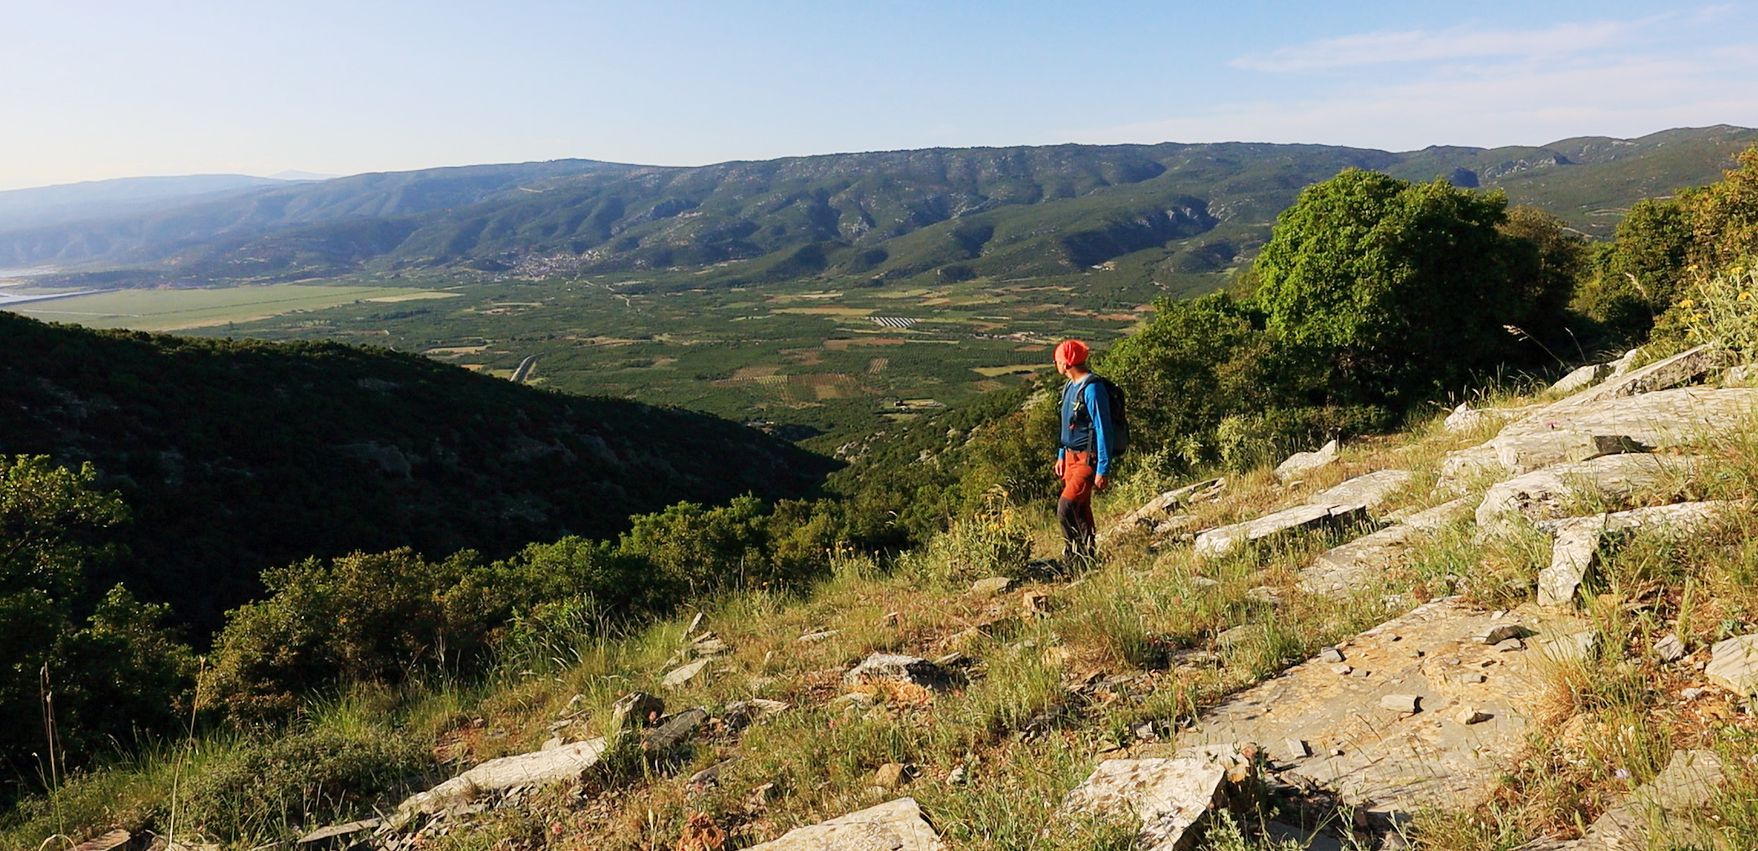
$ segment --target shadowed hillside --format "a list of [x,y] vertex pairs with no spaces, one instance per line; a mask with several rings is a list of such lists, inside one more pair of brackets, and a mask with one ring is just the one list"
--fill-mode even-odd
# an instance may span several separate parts
[[409,545],[437,555],[468,547],[500,556],[525,543],[569,533],[605,537],[627,527],[628,517],[683,500],[719,502],[749,491],[775,499],[807,492],[827,469],[827,461],[760,433],[712,416],[612,399],[577,397],[539,391],[410,355],[331,344],[269,344],[102,332],[48,325],[0,312],[0,453],[48,454],[64,464],[90,460],[133,509],[120,576],[148,599],[172,601],[178,614],[205,629],[217,624],[220,613],[255,594],[260,570],[308,556]]

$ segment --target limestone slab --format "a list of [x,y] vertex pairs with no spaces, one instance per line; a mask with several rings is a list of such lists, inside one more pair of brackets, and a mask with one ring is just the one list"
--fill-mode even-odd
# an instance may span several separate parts
[[[1546,686],[1544,641],[1535,642],[1529,649],[1504,653],[1481,643],[1481,637],[1500,621],[1451,597],[1429,603],[1353,638],[1343,648],[1353,672],[1342,677],[1316,657],[1231,698],[1200,716],[1195,728],[1180,737],[1179,745],[1301,740],[1310,744],[1313,755],[1289,770],[1337,793],[1346,805],[1376,812],[1407,813],[1432,805],[1467,809],[1491,793],[1503,771],[1525,751],[1533,707],[1541,705]],[[1517,619],[1541,636],[1569,636],[1587,627],[1572,615],[1533,608],[1516,612]],[[1375,710],[1391,694],[1419,697],[1421,713],[1410,715]],[[1467,707],[1489,717],[1470,725],[1458,724],[1455,719]]]
[[1197,536],[1194,546],[1195,551],[1199,556],[1212,557],[1223,555],[1242,545],[1262,542],[1289,533],[1357,522],[1366,518],[1362,509],[1339,505],[1310,503],[1286,508],[1251,520],[1205,531]]
[[552,749],[489,760],[424,792],[418,793],[404,800],[398,807],[396,821],[404,822],[417,815],[432,814],[467,805],[482,798],[517,787],[543,785],[577,779],[600,762],[606,747],[606,739],[598,738]]
[[1539,408],[1511,421],[1487,443],[1452,452],[1443,460],[1439,485],[1447,489],[1460,490],[1472,477],[1486,474],[1503,478],[1511,473],[1498,456],[1498,446],[1544,439],[1533,436],[1557,432],[1576,434],[1621,435],[1642,446],[1662,449],[1684,445],[1695,439],[1747,427],[1758,414],[1758,388],[1719,388],[1692,387],[1652,392],[1632,397],[1615,397],[1583,402],[1574,397]]
[[1110,759],[1100,764],[1087,779],[1068,794],[1062,808],[1065,813],[1109,814],[1133,814],[1141,820],[1140,847],[1149,851],[1184,851],[1194,846],[1208,812],[1225,802],[1226,769],[1215,761],[1193,758]]
[[870,655],[844,675],[844,683],[855,684],[874,681],[895,681],[908,682],[931,687],[943,684],[947,678],[946,670],[926,659],[901,654],[877,652]]
[[1550,390],[1557,393],[1570,394],[1583,390],[1594,385],[1611,376],[1614,367],[1609,363],[1594,363],[1576,368],[1551,385]]
[[1618,454],[1534,471],[1494,485],[1486,493],[1475,514],[1479,528],[1492,529],[1518,516],[1536,521],[1563,517],[1569,503],[1579,497],[1617,502],[1626,501],[1639,492],[1665,487],[1687,476],[1701,464],[1700,459],[1692,456],[1641,454]]
[[818,824],[795,829],[778,839],[752,846],[747,851],[897,851],[942,851],[944,846],[913,798],[905,797]]
[[1563,403],[1573,405],[1582,405],[1617,398],[1634,396],[1678,387],[1699,381],[1724,364],[1725,356],[1718,348],[1705,344],[1624,374],[1568,397]]
[[711,660],[704,658],[681,666],[667,673],[662,679],[662,683],[665,687],[674,689],[683,687],[701,675]]
[[1381,470],[1352,478],[1328,489],[1323,490],[1309,498],[1309,503],[1341,505],[1370,510],[1378,508],[1390,496],[1408,484],[1413,475],[1407,470]]
[[1285,483],[1293,480],[1306,473],[1323,467],[1336,461],[1340,453],[1340,443],[1334,439],[1329,441],[1318,450],[1294,453],[1275,468],[1274,473],[1278,480]]
[[1645,529],[1670,537],[1682,537],[1699,531],[1740,504],[1728,501],[1707,501],[1648,507],[1600,515],[1541,522],[1538,526],[1554,534],[1552,561],[1538,576],[1538,603],[1547,606],[1571,605],[1576,592],[1589,573],[1597,567],[1608,538],[1622,532]]
[[1758,634],[1751,634],[1722,640],[1712,646],[1710,661],[1704,671],[1710,680],[1744,696],[1758,695]]
[[1575,843],[1556,846],[1571,851],[1644,851],[1651,847],[1650,838],[1669,840],[1667,847],[1684,847],[1692,828],[1683,820],[1684,811],[1707,804],[1724,781],[1723,767],[1718,755],[1709,750],[1678,750],[1673,752],[1666,767],[1649,782],[1632,793],[1627,800],[1602,814]]
[[1314,563],[1301,571],[1299,582],[1301,589],[1316,594],[1337,594],[1346,593],[1401,563],[1412,543],[1422,536],[1470,514],[1472,507],[1471,500],[1462,497],[1436,507],[1409,515],[1400,523],[1358,538],[1327,551],[1316,558]]
[[1580,462],[1607,455],[1645,451],[1649,448],[1626,435],[1579,431],[1570,429],[1521,434],[1496,439],[1493,443],[1498,461],[1503,468],[1516,475],[1563,463]]

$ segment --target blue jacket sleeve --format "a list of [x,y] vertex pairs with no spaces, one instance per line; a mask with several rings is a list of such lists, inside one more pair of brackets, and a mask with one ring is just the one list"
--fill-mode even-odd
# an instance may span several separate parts
[[1086,404],[1093,430],[1093,449],[1096,458],[1095,475],[1108,475],[1111,463],[1106,433],[1108,428],[1109,406],[1107,394],[1103,384],[1094,380],[1088,380],[1086,384]]

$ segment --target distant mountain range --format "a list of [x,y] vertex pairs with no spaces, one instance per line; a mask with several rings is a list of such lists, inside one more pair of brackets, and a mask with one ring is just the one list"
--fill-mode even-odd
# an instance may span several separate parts
[[127,269],[115,284],[268,280],[369,270],[450,267],[533,275],[709,268],[708,282],[749,282],[820,275],[951,280],[1064,274],[1105,263],[1128,263],[1155,277],[1214,272],[1237,263],[1263,244],[1275,215],[1304,187],[1350,166],[1505,190],[1513,201],[1547,208],[1587,234],[1606,237],[1633,202],[1716,180],[1738,150],[1758,142],[1758,129],[1718,126],[1666,131],[1635,139],[1581,137],[1538,147],[1435,147],[1404,153],[1332,146],[1239,143],[941,149],[814,156],[676,169],[573,160],[359,175],[318,182],[241,188],[151,201],[151,207],[100,217],[25,225],[0,217],[0,267],[56,266],[86,272]]

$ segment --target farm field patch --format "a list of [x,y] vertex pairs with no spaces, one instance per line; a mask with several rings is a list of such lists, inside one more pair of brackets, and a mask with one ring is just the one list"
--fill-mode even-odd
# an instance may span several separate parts
[[354,303],[377,303],[454,298],[456,293],[369,286],[339,286],[296,284],[272,284],[209,289],[139,289],[117,290],[17,306],[16,312],[46,321],[67,322],[99,328],[124,328],[147,331],[180,331],[259,321],[296,313],[321,310]]
[[[524,357],[537,356],[544,386],[567,392],[625,397],[706,411],[762,426],[825,451],[903,417],[928,415],[1044,374],[1054,342],[1074,335],[1102,348],[1136,322],[1155,292],[1097,295],[1037,278],[1018,283],[979,281],[933,287],[898,285],[895,289],[867,281],[840,287],[821,280],[710,288],[688,283],[687,273],[646,273],[640,278],[496,280],[445,273],[411,273],[380,289],[352,286],[353,280],[315,289],[341,302],[209,329],[205,332],[275,339],[334,339],[390,346],[497,376],[510,375]],[[440,290],[452,298],[378,301]]]

